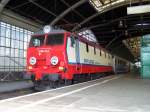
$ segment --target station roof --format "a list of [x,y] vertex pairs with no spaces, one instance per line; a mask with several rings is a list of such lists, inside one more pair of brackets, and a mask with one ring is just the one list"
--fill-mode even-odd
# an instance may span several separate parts
[[[49,24],[52,25],[56,25],[64,29],[69,31],[88,30],[90,29],[94,34],[97,38],[97,41],[104,47],[105,47],[111,51],[115,48],[119,46],[122,46],[122,40],[129,38],[138,36],[150,33],[150,13],[131,15],[127,15],[127,7],[131,6],[135,6],[145,4],[150,4],[150,0],[0,0],[1,3],[5,1],[5,8],[15,12],[23,16],[31,19],[40,24],[45,25]],[[146,24],[148,25],[143,25]]]

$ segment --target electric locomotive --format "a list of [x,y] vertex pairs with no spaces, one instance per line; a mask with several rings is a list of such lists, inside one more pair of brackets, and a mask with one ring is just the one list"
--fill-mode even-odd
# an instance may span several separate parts
[[96,76],[97,73],[109,73],[113,72],[113,59],[114,57],[104,49],[94,42],[92,42],[74,33],[69,32],[62,30],[56,30],[51,28],[50,26],[46,26],[45,28],[44,26],[44,31],[40,33],[36,33],[32,35],[27,52],[27,71],[31,74],[31,78],[34,83],[34,84],[38,85],[42,82],[48,81],[49,82],[64,81],[67,83],[71,83],[77,78],[82,78],[79,76],[91,77]]

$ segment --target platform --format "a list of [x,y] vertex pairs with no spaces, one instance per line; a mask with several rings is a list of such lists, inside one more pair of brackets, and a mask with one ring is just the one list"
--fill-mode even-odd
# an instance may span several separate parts
[[0,101],[0,112],[148,112],[150,109],[150,105],[149,107],[150,102],[149,97],[150,99],[150,79],[142,79],[130,77],[128,77],[125,75],[120,75],[116,76],[111,76],[100,79],[82,83],[82,84],[71,85],[71,86],[59,88],[54,90],[50,90],[23,96],[21,96]]

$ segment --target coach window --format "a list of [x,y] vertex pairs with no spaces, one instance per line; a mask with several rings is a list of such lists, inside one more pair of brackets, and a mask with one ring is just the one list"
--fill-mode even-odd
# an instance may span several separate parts
[[74,47],[75,43],[75,37],[71,36],[71,47]]
[[87,44],[86,42],[86,51],[89,52],[88,42]]
[[94,54],[96,54],[96,47],[94,45]]

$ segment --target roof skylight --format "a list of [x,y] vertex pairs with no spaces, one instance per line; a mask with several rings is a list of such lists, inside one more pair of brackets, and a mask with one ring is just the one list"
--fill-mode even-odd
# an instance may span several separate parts
[[109,7],[113,5],[120,4],[118,3],[125,2],[125,0],[89,0],[89,1],[95,9],[99,12],[100,12]]

